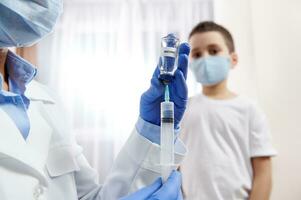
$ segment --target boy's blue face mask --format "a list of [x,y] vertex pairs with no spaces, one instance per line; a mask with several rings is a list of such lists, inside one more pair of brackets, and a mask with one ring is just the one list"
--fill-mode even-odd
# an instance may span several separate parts
[[63,5],[62,0],[0,0],[0,48],[7,47],[12,47],[29,46],[33,44],[46,35],[51,32],[56,22],[62,11],[62,7]]
[[189,66],[193,73],[197,81],[198,82],[205,86],[215,85],[221,82],[227,78],[230,68],[230,60],[228,57],[216,56],[208,56],[210,57],[201,58],[194,60],[190,62]]

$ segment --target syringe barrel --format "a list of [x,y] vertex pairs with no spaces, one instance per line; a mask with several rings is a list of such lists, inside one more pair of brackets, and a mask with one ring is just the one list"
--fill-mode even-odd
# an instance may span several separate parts
[[163,181],[166,181],[171,171],[174,164],[174,106],[173,102],[166,102],[166,101],[161,103],[161,140],[160,144],[161,148],[160,157],[160,162],[162,171],[162,175]]

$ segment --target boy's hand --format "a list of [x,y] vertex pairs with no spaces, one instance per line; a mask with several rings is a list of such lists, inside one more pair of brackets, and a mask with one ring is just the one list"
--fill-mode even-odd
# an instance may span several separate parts
[[[179,48],[178,67],[174,74],[174,78],[169,85],[170,93],[170,101],[174,102],[175,108],[175,127],[177,128],[183,116],[186,107],[188,96],[188,92],[186,82],[187,75],[188,57],[190,50],[190,46],[186,43],[182,43]],[[160,62],[152,76],[151,82],[151,86],[146,92],[142,94],[140,102],[140,117],[144,120],[153,124],[160,126],[160,104],[164,99],[164,85],[158,78],[160,72],[159,69]]]

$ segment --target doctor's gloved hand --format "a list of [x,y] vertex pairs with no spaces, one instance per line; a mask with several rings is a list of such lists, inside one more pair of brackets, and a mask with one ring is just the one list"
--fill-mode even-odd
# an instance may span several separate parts
[[167,181],[163,184],[161,178],[158,179],[152,184],[151,185],[141,189],[138,191],[128,196],[122,198],[119,200],[183,200],[183,199],[181,191],[181,176],[180,172],[176,171],[173,171]]
[[[169,84],[170,96],[170,100],[174,102],[174,106],[175,128],[177,129],[185,111],[188,98],[188,92],[186,82],[188,61],[188,57],[190,50],[190,46],[186,43],[182,43],[179,47],[178,65],[176,71],[175,71],[173,80]],[[151,81],[151,86],[147,91],[142,94],[140,101],[140,118],[145,121],[151,124],[155,125],[160,126],[160,104],[164,99],[164,91],[165,87],[158,77],[160,73],[158,65],[153,74]],[[151,141],[159,144],[160,138],[160,134],[152,135],[151,131],[143,131],[149,129],[150,124],[147,128],[141,128],[140,134],[147,138]],[[139,125],[138,127],[138,133],[139,131]]]

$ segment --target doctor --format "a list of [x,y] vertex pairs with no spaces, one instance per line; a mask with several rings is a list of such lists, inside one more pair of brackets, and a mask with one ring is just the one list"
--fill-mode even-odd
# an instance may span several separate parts
[[[51,32],[62,10],[62,2],[58,0],[0,0],[0,7],[0,156],[0,200],[30,200],[34,199],[53,200],[114,200],[118,199],[127,200],[149,200],[153,199],[162,200],[172,200],[183,199],[180,191],[181,183],[181,174],[174,170],[167,181],[163,184],[160,178],[159,154],[160,128],[160,104],[163,94],[163,86],[158,79],[158,69],[156,69],[152,79],[150,88],[142,95],[140,103],[140,115],[137,123],[130,137],[115,161],[111,171],[103,185],[99,185],[96,179],[97,175],[88,163],[82,152],[81,147],[76,143],[59,104],[44,86],[33,80],[37,71],[32,65],[7,49],[7,47],[30,46],[46,35]],[[187,57],[190,47],[186,44],[181,44],[179,52],[179,64],[174,80],[170,85],[172,98],[176,105],[175,115],[177,126],[186,108],[187,94],[187,89],[185,81],[187,72]],[[175,143],[175,158],[178,166],[186,153],[185,147],[179,139]]]

